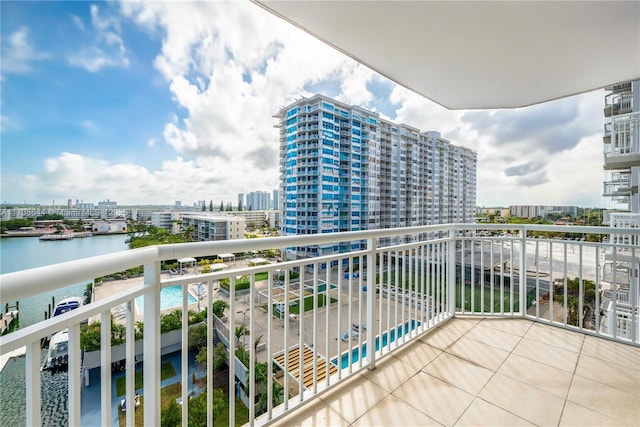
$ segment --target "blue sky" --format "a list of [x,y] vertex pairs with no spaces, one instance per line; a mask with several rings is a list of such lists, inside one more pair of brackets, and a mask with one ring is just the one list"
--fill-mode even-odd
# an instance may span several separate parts
[[1,201],[15,203],[66,204],[67,199],[95,202],[110,199],[122,204],[172,204],[176,199],[187,205],[199,200],[236,202],[238,192],[269,191],[278,186],[278,135],[274,113],[300,96],[310,96],[317,92],[377,111],[389,119],[427,130],[436,130],[452,142],[478,151],[477,201],[479,206],[507,206],[511,204],[575,204],[583,206],[605,206],[602,194],[602,112],[604,93],[598,91],[518,110],[450,111],[393,83],[252,4],[244,2],[2,2],[0,83],[1,141]]

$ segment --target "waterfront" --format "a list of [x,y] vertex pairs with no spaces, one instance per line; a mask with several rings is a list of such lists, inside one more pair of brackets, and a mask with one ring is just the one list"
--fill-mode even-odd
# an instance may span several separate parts
[[[87,238],[59,241],[41,241],[36,237],[4,238],[0,240],[0,274],[84,258],[127,250],[126,235],[118,235],[104,235]],[[25,391],[25,358],[21,357],[9,361],[5,368],[0,374],[0,426],[15,425],[24,425]],[[48,425],[66,425],[67,408],[66,392],[67,388],[66,373],[55,374],[42,374],[42,384],[43,424]],[[53,293],[25,299],[20,301],[20,326],[24,327],[44,319],[44,314],[53,296],[57,302],[65,297],[75,295],[82,296],[87,283],[78,283]],[[42,355],[47,354],[44,349]]]
[[[129,246],[125,243],[126,235],[118,234],[116,235],[101,235],[88,238],[59,241],[41,241],[36,237],[4,238],[0,239],[0,274],[22,270],[84,258],[127,250]],[[56,301],[69,296],[82,296],[87,283],[79,283],[60,290],[54,293],[40,295],[20,301],[20,326],[24,327],[44,319],[44,313],[51,302],[51,297],[55,297]],[[4,306],[0,310],[4,311]]]

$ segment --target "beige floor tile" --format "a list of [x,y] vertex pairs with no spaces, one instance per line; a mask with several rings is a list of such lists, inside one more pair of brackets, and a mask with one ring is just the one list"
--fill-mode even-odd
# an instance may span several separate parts
[[511,413],[537,425],[555,425],[559,422],[564,404],[564,400],[558,397],[534,387],[520,382],[504,375],[496,373],[478,396],[487,401]]
[[491,370],[496,371],[508,356],[509,352],[497,348],[466,337],[461,338],[454,343],[447,349],[447,353],[453,354],[474,363]]
[[616,420],[603,415],[569,401],[567,400],[559,426],[569,426],[567,427],[580,426],[584,427],[591,426],[622,426],[620,420]]
[[483,321],[474,328],[468,332],[465,336],[466,337],[509,352],[516,346],[521,339],[521,336],[511,334],[507,332],[503,332],[496,329],[483,326]]
[[380,386],[389,392],[393,391],[403,383],[420,371],[416,368],[406,363],[401,359],[393,357],[388,357],[380,361],[376,362],[376,368],[373,370],[364,370],[362,374],[364,377]]
[[322,396],[320,399],[343,418],[350,423],[354,421],[370,409],[387,396],[389,392],[361,375],[358,375],[354,378],[349,380],[344,384],[338,387],[332,392]]
[[324,403],[319,399],[295,411],[290,415],[273,424],[273,426],[281,427],[300,426],[347,426],[350,424],[337,413]]
[[480,426],[533,426],[535,425],[490,403],[478,398],[476,398],[458,421],[455,426],[471,426],[475,427]]
[[395,391],[393,395],[400,399],[444,425],[448,426],[453,425],[456,421],[464,412],[473,400],[473,396],[441,380],[423,372],[420,372],[409,380]]
[[520,319],[489,318],[485,318],[480,324],[483,326],[499,330],[500,331],[510,333],[522,337],[528,330],[531,326],[533,322],[528,320]]
[[579,359],[575,374],[633,394],[640,395],[640,371],[618,365],[612,362],[608,362],[582,354]]
[[446,325],[436,328],[419,339],[427,344],[439,349],[444,350],[457,340],[464,335],[465,331],[461,331],[452,327],[448,326],[454,322],[459,322],[455,318],[453,321],[449,321]]
[[412,343],[392,354],[393,357],[413,367],[417,370],[421,369],[441,354],[442,350],[427,344],[417,339],[416,342]]
[[463,316],[465,315],[458,316],[456,315],[455,319],[458,320],[463,320],[470,323],[475,324],[476,324],[482,321],[486,317],[470,316]]
[[559,397],[565,399],[570,388],[573,375],[568,372],[512,353],[497,372],[514,379],[535,387]]
[[524,336],[525,338],[541,342],[575,352],[580,352],[581,350],[584,339],[584,335],[582,334],[562,329],[554,326],[541,324],[542,323],[534,323]]
[[390,395],[380,402],[354,422],[351,426],[356,427],[418,426],[440,426],[442,425],[408,404],[392,395]]
[[624,344],[614,342],[606,339],[589,336],[586,336],[585,339],[582,354],[606,361],[608,363],[614,363],[632,369],[640,371],[640,348]]
[[575,375],[567,400],[611,418],[633,425],[640,425],[640,396],[622,391],[594,381],[586,378],[579,375]]
[[514,349],[513,353],[569,372],[573,373],[576,367],[579,354],[574,352],[537,341],[529,339],[525,336]]
[[423,369],[423,371],[459,388],[473,395],[477,394],[487,383],[494,373],[494,372],[447,353],[444,353],[437,358]]

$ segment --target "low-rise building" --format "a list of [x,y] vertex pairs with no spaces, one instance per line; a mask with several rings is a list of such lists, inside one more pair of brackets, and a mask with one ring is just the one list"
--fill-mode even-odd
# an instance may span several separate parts
[[216,213],[211,215],[206,213],[195,214],[187,213],[182,214],[182,227],[185,231],[189,226],[193,226],[193,241],[216,241],[223,240],[244,239],[245,229],[245,218],[238,216],[227,216]]

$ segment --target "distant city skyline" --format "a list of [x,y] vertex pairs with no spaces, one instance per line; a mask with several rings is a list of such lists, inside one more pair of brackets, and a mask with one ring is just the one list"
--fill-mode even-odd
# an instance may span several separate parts
[[390,81],[250,3],[222,2],[2,2],[2,60],[0,66],[1,136],[2,142],[0,202],[50,204],[54,199],[63,205],[68,200],[117,200],[120,205],[191,203],[203,200],[236,204],[237,194],[248,191],[270,191],[278,186],[278,133],[274,113],[297,98],[320,93],[352,105],[360,105],[398,123],[409,123],[422,129],[437,131],[454,144],[468,147],[478,152],[477,201],[478,206],[504,206],[512,204],[564,204],[602,208],[602,140],[604,92],[600,90],[535,106],[513,110],[450,111]]

